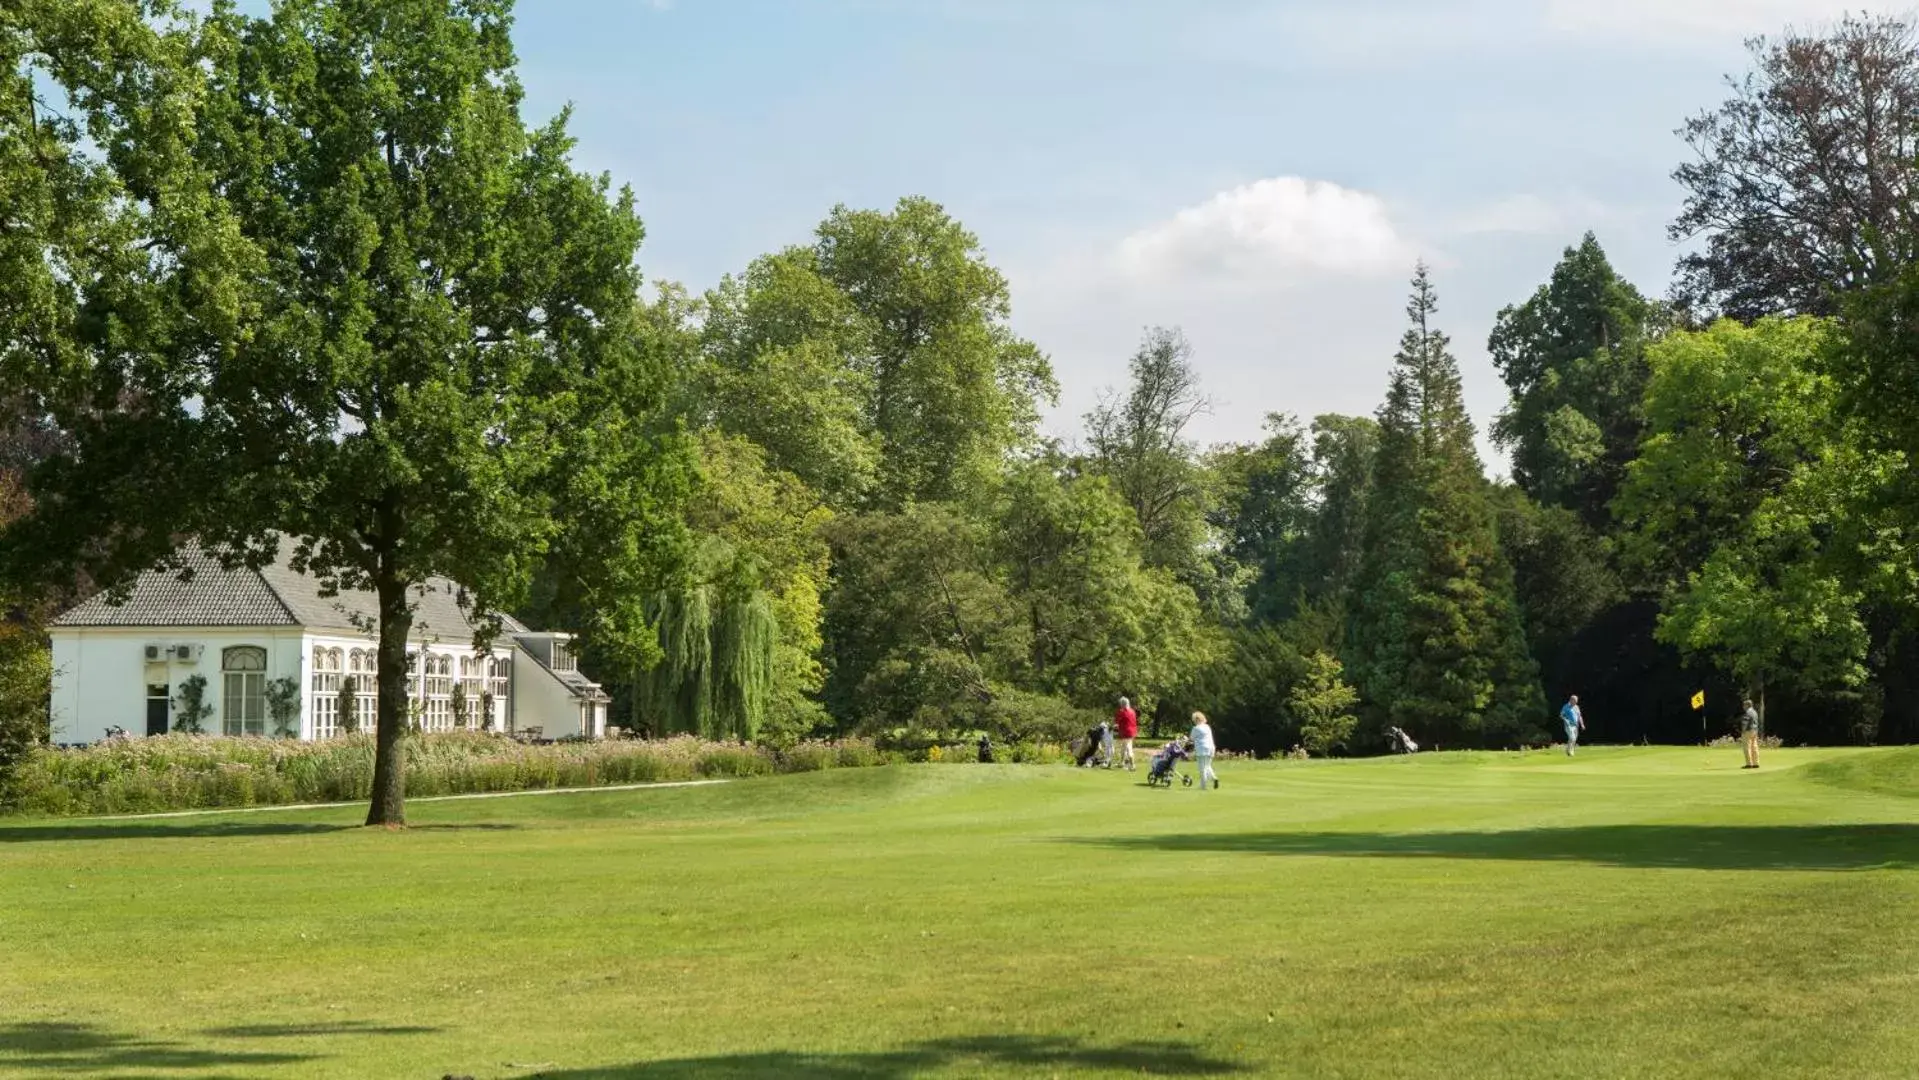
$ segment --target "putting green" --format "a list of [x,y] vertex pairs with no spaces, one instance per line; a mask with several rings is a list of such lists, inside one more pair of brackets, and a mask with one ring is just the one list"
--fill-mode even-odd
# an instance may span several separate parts
[[1578,757],[1458,753],[1351,762],[1225,764],[1221,792],[1146,790],[1141,773],[951,764],[838,771],[704,787],[418,805],[408,832],[358,830],[353,809],[89,823],[0,821],[0,1076],[176,1078],[709,1077],[1244,1076],[1472,1078],[1901,1077],[1919,1069],[1919,750],[1771,752],[1760,772],[1740,771],[1737,750],[1586,748]]

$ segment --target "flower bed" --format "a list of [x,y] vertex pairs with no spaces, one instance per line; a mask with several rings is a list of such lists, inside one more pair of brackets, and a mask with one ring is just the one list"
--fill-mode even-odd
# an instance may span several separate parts
[[[84,815],[364,800],[370,796],[375,744],[372,735],[358,734],[317,742],[180,735],[109,741],[78,749],[41,749],[24,762],[10,785],[9,809],[31,814]],[[863,740],[801,743],[784,752],[761,746],[711,742],[688,736],[664,739],[527,744],[483,733],[416,734],[405,741],[408,795],[419,796],[516,791],[760,775],[887,763],[891,759]]]
[[[112,740],[74,749],[39,748],[24,761],[6,789],[5,810],[28,814],[70,816],[359,801],[370,797],[375,745],[372,734],[356,734],[320,741],[181,735]],[[690,736],[529,744],[490,734],[454,732],[410,736],[405,743],[408,796],[424,796],[517,791],[756,776],[915,762],[967,763],[977,759],[970,745],[883,750],[867,739],[804,741],[786,748],[709,741]],[[1018,744],[995,748],[999,762],[1047,763],[1065,760],[1064,748],[1044,744]]]

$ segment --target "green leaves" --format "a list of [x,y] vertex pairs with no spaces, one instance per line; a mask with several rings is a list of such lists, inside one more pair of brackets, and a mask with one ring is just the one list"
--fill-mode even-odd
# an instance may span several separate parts
[[[35,474],[36,511],[15,536],[46,565],[81,564],[111,583],[161,556],[182,533],[263,558],[277,531],[298,537],[295,562],[326,583],[379,589],[386,646],[408,634],[407,588],[439,575],[460,581],[483,624],[525,601],[536,568],[557,567],[585,630],[605,654],[644,663],[658,648],[642,604],[677,554],[690,457],[663,415],[675,337],[640,307],[634,255],[644,233],[628,194],[572,169],[563,118],[538,129],[522,125],[505,0],[283,0],[259,18],[222,3],[200,20],[175,19],[162,4],[143,22],[132,5],[30,6],[35,23],[0,22],[13,63],[0,90],[32,86],[23,42],[55,45],[45,69],[68,88],[107,167],[77,157],[78,131],[42,128],[24,143],[63,151],[68,165],[32,171],[48,208],[87,206],[87,272],[44,271],[69,294],[0,300],[0,321],[19,310],[54,347],[1,358],[60,420],[75,447]],[[397,693],[401,652],[382,646],[381,820],[398,820]],[[0,138],[0,185],[7,155],[23,142]]]
[[1359,719],[1351,712],[1359,699],[1358,692],[1344,682],[1340,662],[1328,653],[1316,652],[1307,658],[1305,674],[1288,695],[1287,706],[1299,722],[1301,743],[1311,754],[1323,756],[1337,749],[1349,749]]
[[1632,456],[1641,426],[1640,401],[1646,376],[1644,349],[1662,332],[1668,317],[1660,306],[1646,300],[1614,270],[1591,233],[1576,247],[1568,247],[1550,277],[1524,304],[1501,310],[1487,346],[1512,395],[1493,428],[1494,439],[1511,451],[1515,482],[1528,494],[1546,504],[1574,509],[1595,528],[1607,524],[1607,507]]
[[1648,352],[1653,372],[1647,395],[1648,436],[1618,501],[1629,561],[1664,586],[1658,634],[1687,654],[1711,656],[1745,681],[1789,683],[1812,689],[1859,684],[1869,639],[1863,615],[1865,595],[1852,568],[1872,532],[1871,479],[1883,464],[1836,415],[1837,390],[1824,364],[1835,328],[1821,320],[1765,318],[1749,328],[1723,320],[1704,332],[1675,334]]
[[656,731],[687,731],[713,738],[748,738],[768,733],[805,735],[820,718],[810,696],[820,689],[824,673],[819,662],[821,599],[829,570],[824,528],[832,518],[815,493],[790,474],[767,468],[765,453],[750,441],[709,431],[700,441],[700,495],[687,506],[687,523],[700,541],[683,577],[659,592],[652,602],[660,624],[662,663],[638,676],[638,718]]
[[877,480],[883,442],[869,422],[874,374],[859,362],[871,348],[872,326],[850,299],[818,273],[817,251],[795,248],[756,260],[741,278],[727,278],[707,297],[702,339],[702,364],[689,381],[698,396],[688,410],[723,431],[747,437],[765,449],[771,462],[821,493],[835,507],[855,506],[872,492]]
[[1144,707],[1183,683],[1222,645],[1202,619],[1194,593],[1165,570],[1144,566],[1134,512],[1104,478],[1078,475],[1060,458],[1049,455],[1012,467],[994,497],[969,509],[950,504],[914,504],[898,514],[867,514],[834,524],[836,582],[827,606],[828,700],[836,714],[856,716],[869,725],[908,725],[955,729],[1015,722],[1007,703],[1045,698],[1087,709],[1103,708],[1116,694],[1128,693]]
[[1458,739],[1497,744],[1535,728],[1544,709],[1535,668],[1526,646],[1510,568],[1500,547],[1490,495],[1473,446],[1473,430],[1461,398],[1458,370],[1445,336],[1430,324],[1437,304],[1424,266],[1414,277],[1410,319],[1379,416],[1378,448],[1355,605],[1348,629],[1357,680],[1376,716],[1435,740]]
[[0,626],[0,806],[9,805],[13,776],[38,746],[47,740],[47,703],[53,672],[50,652],[35,633],[20,627]]
[[1040,403],[1057,393],[1049,364],[1035,347],[1010,332],[1007,282],[982,257],[977,239],[930,200],[906,197],[889,213],[837,207],[818,228],[815,244],[761,258],[739,279],[729,279],[709,296],[701,382],[707,394],[693,409],[725,431],[750,437],[767,449],[773,462],[823,493],[835,508],[899,508],[910,500],[955,500],[990,484],[1005,453],[1033,441]]

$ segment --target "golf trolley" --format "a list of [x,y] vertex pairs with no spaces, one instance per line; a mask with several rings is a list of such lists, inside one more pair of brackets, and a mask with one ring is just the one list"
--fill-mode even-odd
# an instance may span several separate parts
[[1188,751],[1177,741],[1160,750],[1152,759],[1146,781],[1148,787],[1163,786],[1169,788],[1173,785],[1173,779],[1177,776],[1182,785],[1190,787],[1193,782],[1191,775],[1179,772],[1176,767],[1178,761],[1188,756]]

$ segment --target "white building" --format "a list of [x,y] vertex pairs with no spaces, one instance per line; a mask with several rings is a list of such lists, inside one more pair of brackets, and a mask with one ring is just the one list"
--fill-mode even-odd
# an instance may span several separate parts
[[[50,629],[54,668],[51,716],[53,742],[71,744],[98,741],[114,726],[136,736],[172,731],[196,685],[208,712],[201,728],[211,734],[325,738],[350,729],[373,730],[375,711],[375,597],[367,591],[322,596],[318,582],[288,566],[291,543],[282,540],[279,561],[260,570],[227,568],[197,548],[183,553],[187,571],[150,571],[141,575],[120,604],[98,595],[56,618]],[[410,710],[425,731],[449,731],[461,725],[545,739],[604,736],[608,696],[578,670],[568,634],[534,632],[511,618],[489,649],[474,649],[474,630],[451,582],[438,580],[415,590],[416,616],[409,642]],[[297,715],[277,724],[269,704],[274,689],[297,690]]]

